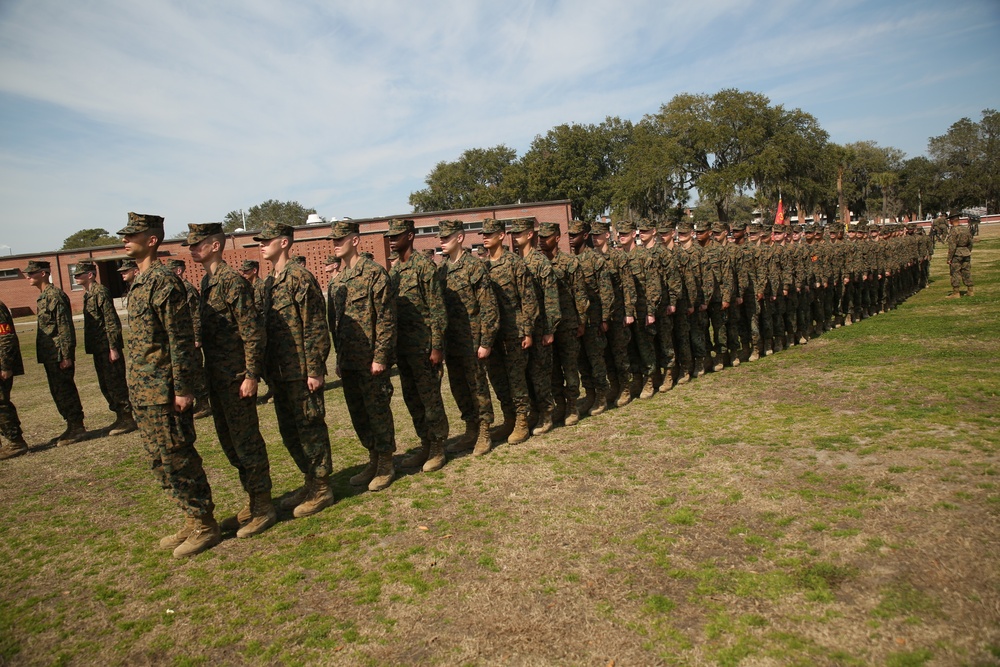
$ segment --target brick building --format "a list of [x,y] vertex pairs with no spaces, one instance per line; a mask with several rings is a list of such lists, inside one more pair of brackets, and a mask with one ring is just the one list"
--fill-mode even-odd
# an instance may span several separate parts
[[[120,261],[126,258],[121,245],[109,246],[0,257],[0,297],[16,317],[35,314],[38,291],[29,285],[23,270],[30,259],[49,261],[52,268],[52,282],[68,293],[74,313],[82,310],[83,288],[75,282],[72,273],[78,263],[86,259],[94,261],[98,267],[98,281],[108,287],[115,298],[124,295],[125,285],[117,271]],[[383,235],[388,228],[388,221],[393,218],[414,219],[416,229],[414,248],[420,252],[429,248],[440,253],[437,237],[439,221],[449,219],[463,220],[467,230],[467,245],[481,245],[480,232],[484,218],[509,219],[534,216],[541,222],[558,222],[564,230],[572,217],[569,199],[557,201],[421,213],[412,213],[357,220],[361,230],[361,250],[372,252],[376,261],[387,267],[388,242]],[[325,238],[330,232],[330,223],[296,226],[293,254],[306,256],[307,268],[319,278],[321,285],[326,285],[323,269],[326,257],[332,253],[332,243]],[[232,235],[224,255],[230,265],[238,266],[245,259],[260,260],[258,245],[252,240],[253,232],[241,232]],[[187,264],[186,277],[198,287],[204,274],[201,265],[192,261],[188,249],[181,245],[183,239],[167,239],[160,247],[161,257],[183,259]],[[561,245],[568,252],[568,236],[564,233]]]

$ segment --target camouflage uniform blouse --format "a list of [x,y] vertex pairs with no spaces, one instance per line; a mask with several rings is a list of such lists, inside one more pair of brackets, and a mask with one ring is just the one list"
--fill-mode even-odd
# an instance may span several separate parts
[[445,332],[447,324],[447,312],[444,304],[443,283],[436,264],[423,253],[413,252],[407,262],[400,261],[388,271],[396,298],[397,329],[406,335],[396,337],[399,352],[410,354],[427,354],[432,350],[443,350]]
[[324,307],[322,291],[314,276],[302,264],[288,260],[280,271],[268,277],[265,298],[268,309],[265,314],[266,330],[266,374],[268,381],[297,381],[312,377],[326,376],[326,361],[330,352],[330,337]]
[[487,265],[500,316],[500,331],[502,335],[521,338],[534,335],[536,321],[539,317],[539,306],[533,281],[529,271],[523,260],[505,249],[498,260],[488,260]]
[[575,332],[577,328],[586,325],[588,316],[589,302],[586,286],[580,263],[575,256],[563,252],[559,252],[550,260],[557,289],[560,312],[560,325],[565,329],[571,329]]
[[85,351],[90,354],[107,353],[111,349],[123,350],[123,345],[121,323],[112,298],[108,289],[95,281],[83,296],[84,332]]
[[38,323],[36,336],[37,363],[58,363],[64,360],[75,360],[76,336],[69,299],[65,293],[50,283],[40,293],[37,299],[37,313]]
[[206,370],[214,383],[224,383],[236,380],[247,371],[258,377],[263,373],[266,336],[263,316],[256,306],[253,289],[247,281],[225,262],[220,262],[213,274],[204,276],[202,280],[200,302],[202,330]]
[[194,334],[190,311],[187,304],[187,293],[181,279],[157,260],[150,268],[136,276],[130,294],[128,307],[130,334],[128,341],[128,382],[132,404],[139,406],[165,405],[171,403],[176,395],[194,395],[200,366],[194,345]]
[[604,322],[611,322],[613,317],[613,309],[615,302],[615,293],[608,262],[603,255],[592,248],[584,246],[576,257],[579,262],[581,273],[580,277],[586,294],[588,305],[588,319],[591,326],[597,326]]
[[19,342],[11,313],[4,302],[0,300],[0,371],[9,372],[16,376],[24,374],[23,362],[20,350]]
[[559,295],[555,277],[551,263],[546,256],[534,247],[523,260],[533,279],[538,304],[541,311],[541,317],[538,323],[541,335],[554,334],[562,318],[559,300]]
[[487,269],[482,262],[464,249],[456,262],[446,259],[439,268],[444,284],[444,299],[447,312],[447,338],[465,344],[471,335],[471,350],[481,347],[492,348],[500,326],[498,307]]
[[347,370],[369,370],[373,361],[389,367],[394,363],[397,343],[396,308],[396,295],[389,275],[384,268],[363,254],[353,268],[344,268],[330,283],[328,290],[330,324],[339,368]]

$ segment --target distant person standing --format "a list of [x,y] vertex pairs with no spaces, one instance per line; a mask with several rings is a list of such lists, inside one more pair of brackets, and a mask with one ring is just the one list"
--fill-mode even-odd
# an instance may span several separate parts
[[86,437],[83,409],[75,382],[75,360],[76,336],[69,299],[63,291],[49,282],[50,262],[31,260],[24,271],[30,284],[38,289],[40,294],[37,300],[37,311],[38,323],[36,337],[37,361],[44,365],[50,391],[60,415],[67,421],[67,428],[56,440],[56,445],[65,445],[78,442]]
[[11,401],[10,394],[15,376],[25,374],[18,338],[10,311],[4,302],[0,299],[0,433],[8,442],[0,443],[0,460],[12,458],[28,453],[28,446],[24,439],[16,408]]
[[970,297],[974,296],[974,288],[971,273],[971,257],[973,245],[973,238],[969,228],[960,225],[961,213],[952,213],[948,219],[951,226],[948,236],[948,251],[947,262],[949,266],[952,291],[946,298],[956,298],[961,296],[960,289],[962,282],[967,287],[966,296]]
[[121,322],[109,290],[96,280],[97,266],[91,262],[80,262],[74,273],[76,279],[85,289],[83,301],[85,352],[92,355],[100,389],[108,403],[109,409],[116,414],[116,420],[109,428],[109,435],[115,436],[130,433],[137,429],[133,416],[126,379]]
[[162,538],[159,543],[161,549],[172,549],[174,558],[190,557],[214,546],[222,539],[215,517],[211,489],[199,454],[194,445],[196,437],[192,412],[194,393],[200,372],[194,344],[194,332],[185,289],[180,279],[158,260],[158,251],[164,235],[162,216],[129,213],[127,226],[118,232],[124,239],[125,253],[137,263],[139,272],[134,281],[129,298],[128,381],[133,409],[153,471],[160,484],[178,504],[187,517],[184,526],[175,533]]

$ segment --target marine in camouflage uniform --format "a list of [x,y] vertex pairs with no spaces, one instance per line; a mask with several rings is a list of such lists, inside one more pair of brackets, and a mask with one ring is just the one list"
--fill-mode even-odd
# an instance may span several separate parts
[[222,449],[231,464],[238,472],[241,485],[249,499],[247,506],[236,516],[237,537],[244,538],[259,534],[274,524],[277,518],[271,497],[272,486],[266,445],[260,433],[256,403],[257,381],[263,371],[266,335],[263,313],[257,308],[250,284],[222,259],[226,241],[221,223],[189,224],[189,233],[183,245],[189,246],[192,258],[204,267],[199,303],[208,390],[215,429]]
[[4,302],[0,299],[0,433],[6,441],[0,444],[0,461],[27,453],[28,447],[24,439],[16,408],[11,400],[11,393],[14,377],[25,373],[18,338],[11,313]]
[[[639,398],[650,398],[655,392],[653,375],[656,367],[655,335],[656,331],[656,313],[661,299],[662,283],[658,262],[649,249],[638,245],[635,241],[635,231],[640,227],[650,230],[656,230],[649,220],[642,220],[637,224],[630,221],[622,221],[616,224],[620,245],[629,259],[629,265],[634,279],[636,295],[636,320],[632,328],[632,337],[630,351],[630,359],[633,375],[632,394],[638,393]],[[641,393],[637,392],[641,386]]]
[[[739,310],[737,332],[740,350],[740,359],[746,361],[755,361],[759,359],[761,340],[756,283],[758,243],[760,232],[759,223],[751,225],[739,221],[732,224],[733,246],[737,254],[737,277],[739,293],[742,300],[737,306]],[[752,237],[752,241],[748,239],[748,232]]]
[[200,369],[196,362],[193,325],[184,287],[178,276],[159,261],[157,254],[163,235],[163,217],[129,213],[127,226],[117,233],[124,237],[126,255],[136,260],[140,271],[131,288],[128,307],[129,325],[127,376],[133,410],[153,472],[162,487],[177,503],[187,517],[185,525],[175,533],[160,540],[160,548],[173,549],[173,555],[179,558],[194,555],[217,544],[221,538],[219,527],[215,520],[211,489],[195,444],[196,437],[192,412],[194,389]]
[[444,302],[443,283],[437,265],[426,254],[413,251],[414,221],[393,219],[385,233],[392,251],[398,253],[398,261],[390,268],[389,275],[396,300],[396,329],[407,333],[397,337],[397,361],[403,397],[420,441],[420,451],[402,461],[403,468],[422,467],[424,473],[440,469],[445,463],[445,441],[448,436],[449,426],[441,394],[444,352],[444,338],[447,325],[447,313]]
[[500,327],[498,307],[487,269],[481,260],[462,247],[465,237],[463,222],[456,220],[442,220],[439,224],[439,239],[445,258],[439,268],[444,286],[444,298],[447,315],[445,354],[450,388],[466,427],[466,433],[446,449],[453,452],[464,451],[474,447],[473,455],[480,456],[486,454],[491,448],[489,429],[495,417],[489,387],[488,362]]
[[[202,350],[202,337],[200,311],[200,298],[197,288],[185,277],[186,263],[179,259],[175,259],[167,261],[167,266],[176,273],[184,285],[189,308],[192,314],[192,321],[195,334],[196,356],[199,366],[204,370],[204,356]],[[195,419],[205,418],[211,414],[211,408],[208,396],[208,390],[204,372],[199,373],[195,394],[196,404],[194,415]]]
[[665,392],[673,388],[675,380],[674,376],[678,357],[675,342],[675,313],[683,290],[681,277],[676,265],[676,257],[673,251],[673,226],[668,223],[663,223],[652,229],[643,229],[638,232],[645,248],[647,248],[657,266],[661,284],[661,298],[655,314],[656,318],[656,333],[654,339],[657,360],[655,374],[661,376],[653,382],[658,385],[658,391]]
[[553,348],[556,332],[562,317],[555,275],[550,261],[537,247],[537,233],[535,229],[535,218],[518,218],[511,221],[511,232],[516,252],[522,259],[527,267],[535,285],[536,296],[540,311],[533,334],[534,343],[527,351],[527,370],[529,393],[532,400],[532,411],[529,415],[529,422],[533,428],[537,420],[538,425],[549,425],[540,432],[547,432],[551,427],[551,419],[555,409],[555,398],[552,390]]
[[[581,338],[587,326],[589,302],[581,264],[577,256],[562,252],[559,246],[561,232],[558,223],[542,222],[538,230],[540,248],[551,263],[556,283],[561,317],[555,332],[553,351],[552,391],[556,399],[557,407],[555,415],[550,415],[548,424],[541,424],[532,432],[538,436],[552,428],[552,421],[561,421],[569,427],[578,421],[577,403],[580,393]],[[599,356],[603,362],[603,348]]]
[[960,225],[960,214],[949,215],[949,221],[952,225],[947,238],[948,246],[947,262],[950,270],[950,278],[952,290],[948,297],[953,298],[960,296],[960,289],[963,282],[967,289],[966,296],[974,296],[974,286],[971,275],[971,257],[973,246],[973,238],[969,228]]
[[328,294],[328,311],[337,359],[337,369],[343,381],[345,399],[358,438],[369,454],[368,465],[350,480],[353,485],[367,485],[370,491],[378,491],[387,487],[396,476],[392,457],[396,449],[394,423],[390,403],[393,392],[389,371],[394,362],[397,348],[397,301],[393,283],[385,269],[358,251],[359,235],[358,222],[340,221],[333,225],[329,238],[334,241],[334,254],[342,260],[342,270],[330,284]]
[[109,409],[116,414],[116,420],[109,428],[109,435],[115,436],[133,432],[137,427],[133,418],[126,378],[121,322],[108,289],[96,281],[97,267],[93,262],[82,262],[77,265],[74,274],[78,282],[84,286],[83,306],[85,351],[92,355],[100,389],[108,403]]
[[613,317],[615,293],[611,275],[611,268],[605,255],[592,247],[591,224],[584,221],[574,220],[569,223],[570,247],[580,263],[582,284],[585,292],[587,307],[583,332],[580,338],[581,346],[580,363],[581,383],[588,395],[585,403],[592,403],[588,411],[591,416],[599,414],[618,399],[618,392],[612,395],[607,364],[607,337]]
[[610,308],[610,316],[606,333],[607,343],[605,357],[605,362],[609,383],[609,402],[619,407],[626,405],[632,400],[631,389],[632,378],[628,352],[631,335],[631,327],[635,320],[635,282],[630,269],[628,256],[620,248],[612,247],[609,224],[602,222],[591,223],[590,239],[596,251],[606,259],[606,272],[612,288],[612,298]]
[[689,323],[689,337],[692,360],[692,365],[689,374],[683,369],[678,381],[679,385],[685,377],[696,378],[703,373],[708,353],[706,336],[707,328],[707,309],[705,275],[702,247],[694,240],[693,233],[694,229],[692,223],[683,219],[677,226],[677,247],[676,262],[689,301],[685,305]]
[[[249,282],[251,286],[256,307],[263,317],[267,310],[266,301],[266,292],[267,282],[259,276],[259,262],[256,260],[244,260],[241,264],[239,271],[240,275]],[[263,405],[273,398],[273,390],[267,384],[267,392],[258,392],[257,405]],[[266,383],[266,378],[263,374],[260,379],[259,383]]]
[[56,440],[57,445],[76,443],[86,437],[83,409],[74,379],[75,367],[76,336],[69,299],[64,292],[49,282],[50,262],[31,260],[24,271],[30,283],[40,291],[37,301],[37,318],[36,341],[37,361],[44,366],[50,392],[60,414],[67,423],[67,428]]
[[504,423],[492,432],[495,441],[505,440],[510,444],[519,444],[530,436],[527,419],[530,406],[527,378],[527,349],[542,342],[533,339],[540,313],[536,289],[529,270],[521,258],[504,247],[506,233],[505,222],[489,218],[484,221],[482,230],[484,246],[487,252],[487,268],[496,299],[500,318],[500,329],[489,359],[489,377],[503,412]]
[[330,351],[330,336],[326,318],[322,291],[314,276],[301,264],[290,260],[294,229],[289,225],[267,221],[253,238],[259,243],[262,258],[272,263],[272,271],[266,280],[265,303],[266,344],[264,373],[274,394],[274,409],[283,443],[304,477],[304,484],[281,500],[282,509],[294,509],[295,516],[307,516],[320,511],[334,502],[334,495],[330,487],[331,459],[329,434],[325,420],[324,387],[327,361]]
[[742,262],[743,252],[728,239],[731,227],[728,223],[720,221],[712,224],[712,233],[713,241],[721,250],[730,268],[728,276],[732,289],[729,298],[729,306],[725,311],[725,325],[728,351],[723,360],[724,365],[739,366],[741,346],[740,339],[740,330],[741,308],[743,301],[743,286],[748,279],[746,268]]

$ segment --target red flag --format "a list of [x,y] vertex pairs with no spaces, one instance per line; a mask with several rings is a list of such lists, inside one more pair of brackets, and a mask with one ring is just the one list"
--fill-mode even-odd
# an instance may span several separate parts
[[779,194],[779,201],[775,218],[774,225],[785,225],[789,222],[786,217],[783,205],[783,202]]

